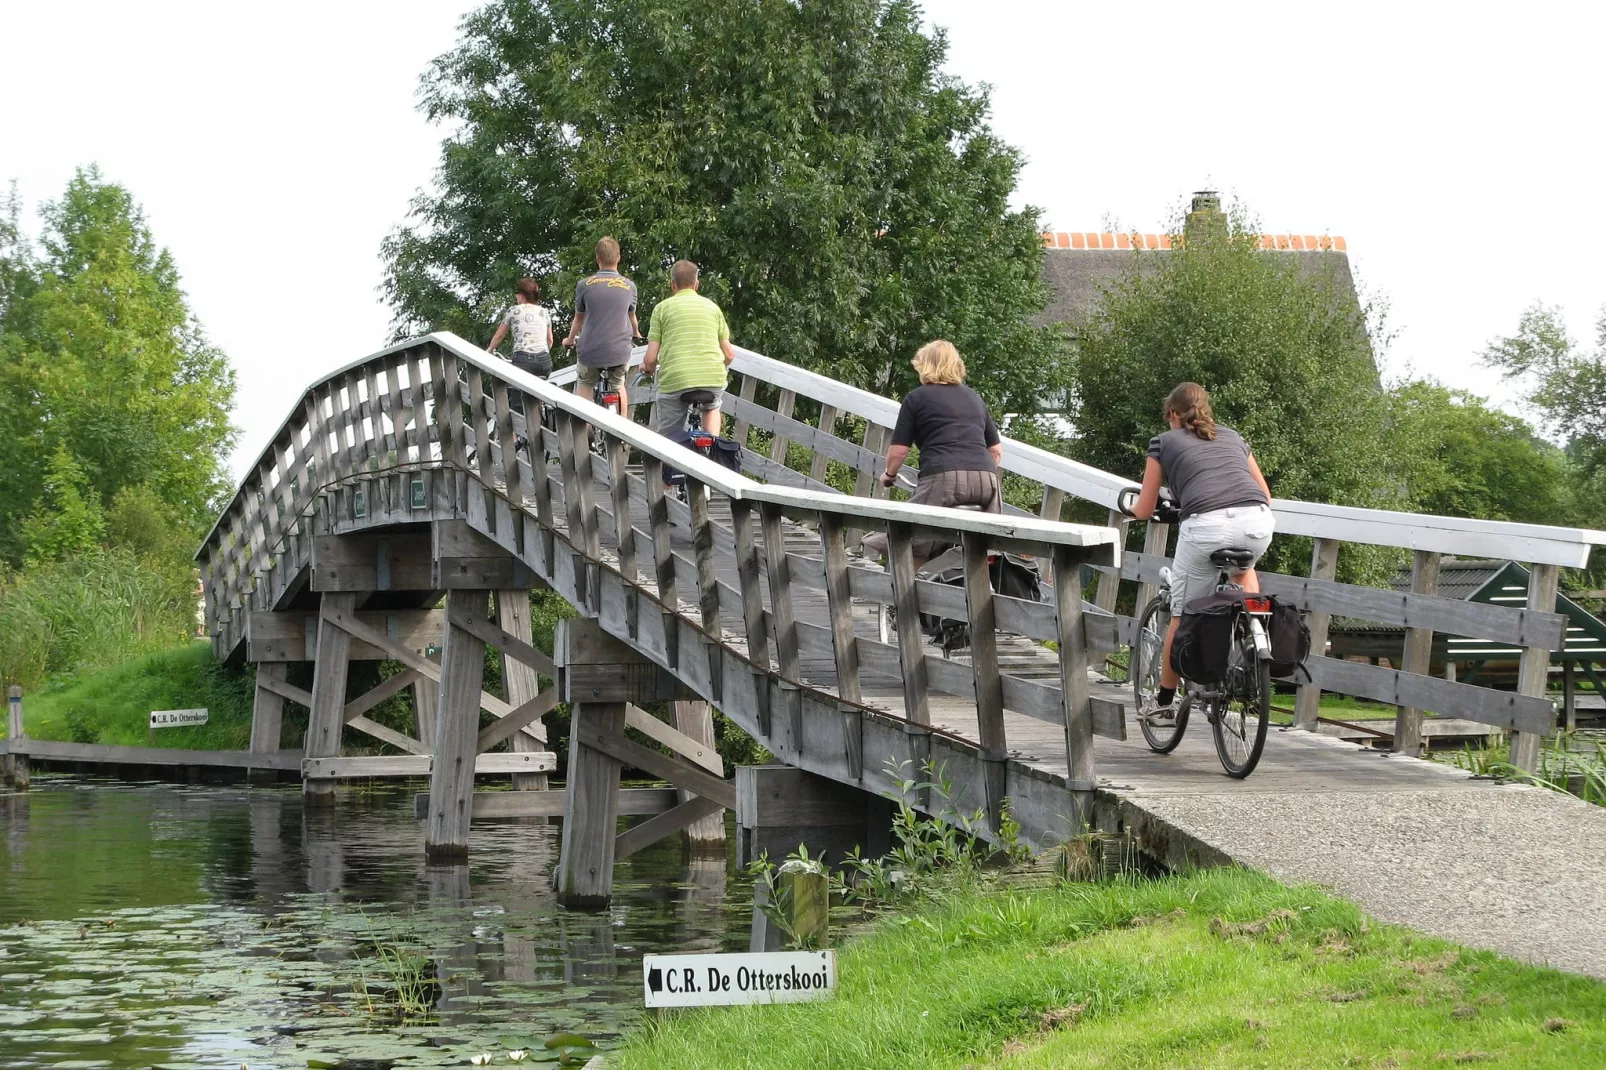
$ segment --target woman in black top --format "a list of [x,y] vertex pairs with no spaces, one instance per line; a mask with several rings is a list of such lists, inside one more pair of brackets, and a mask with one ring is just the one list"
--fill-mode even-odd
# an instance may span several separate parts
[[[980,395],[964,384],[966,368],[956,348],[947,340],[936,340],[922,347],[911,362],[923,383],[903,399],[880,483],[890,489],[912,446],[918,447],[920,464],[918,485],[909,502],[941,507],[976,506],[987,512],[1002,512],[998,465],[1003,457],[999,432]],[[917,537],[912,541],[916,568],[940,549],[933,539]],[[875,532],[861,540],[866,552],[878,555],[886,553],[887,534]]]

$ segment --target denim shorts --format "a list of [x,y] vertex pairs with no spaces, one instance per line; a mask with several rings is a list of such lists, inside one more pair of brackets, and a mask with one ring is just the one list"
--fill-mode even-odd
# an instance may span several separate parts
[[1188,602],[1213,592],[1221,570],[1210,562],[1210,554],[1217,549],[1245,549],[1253,551],[1258,559],[1269,545],[1274,528],[1273,514],[1267,505],[1254,504],[1234,507],[1197,514],[1182,521],[1172,571],[1171,597],[1173,614],[1180,614]]
[[512,355],[512,363],[516,368],[534,375],[539,378],[546,379],[550,376],[552,369],[552,361],[550,352],[545,350],[537,352],[523,351],[515,351]]

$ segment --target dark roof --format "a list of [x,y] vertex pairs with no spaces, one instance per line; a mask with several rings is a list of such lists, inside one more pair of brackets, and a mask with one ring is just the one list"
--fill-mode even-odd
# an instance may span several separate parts
[[[1511,562],[1500,560],[1472,559],[1441,559],[1437,593],[1440,597],[1469,599],[1509,566]],[[1390,585],[1393,590],[1403,593],[1411,591],[1411,569],[1401,567],[1393,575]],[[1526,577],[1517,577],[1526,591]]]

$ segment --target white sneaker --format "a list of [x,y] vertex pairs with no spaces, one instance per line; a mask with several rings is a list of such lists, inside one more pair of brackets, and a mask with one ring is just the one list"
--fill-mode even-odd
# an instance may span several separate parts
[[1142,720],[1151,727],[1169,727],[1175,724],[1176,714],[1175,703],[1164,706],[1158,706],[1151,703],[1144,706],[1139,715]]

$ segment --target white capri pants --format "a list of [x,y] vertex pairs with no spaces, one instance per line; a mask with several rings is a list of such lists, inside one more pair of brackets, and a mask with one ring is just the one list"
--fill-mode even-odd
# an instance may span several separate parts
[[1220,572],[1219,568],[1210,562],[1210,554],[1217,549],[1244,549],[1254,551],[1257,560],[1268,547],[1274,528],[1273,514],[1267,505],[1256,504],[1228,508],[1197,514],[1182,521],[1172,570],[1171,603],[1173,615],[1180,615],[1188,602],[1214,591]]

